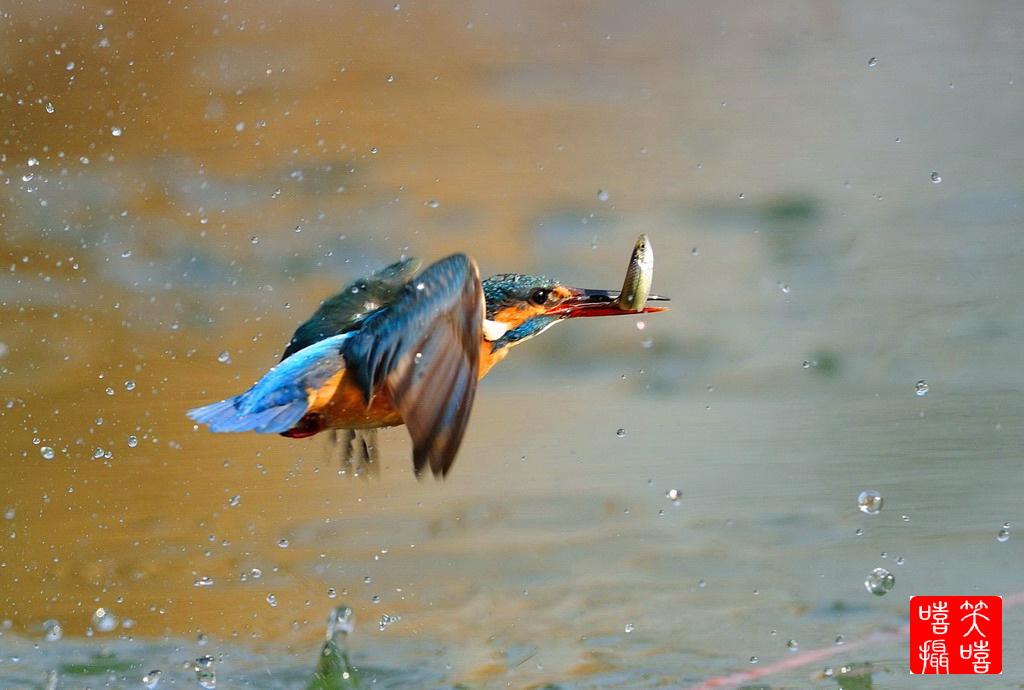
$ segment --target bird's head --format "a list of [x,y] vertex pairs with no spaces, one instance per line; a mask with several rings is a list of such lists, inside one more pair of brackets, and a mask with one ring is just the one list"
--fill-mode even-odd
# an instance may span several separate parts
[[[566,286],[546,277],[517,274],[500,274],[482,281],[486,307],[486,317],[484,323],[484,339],[492,343],[492,352],[521,343],[541,333],[559,321],[575,317],[606,316],[664,311],[668,307],[646,306],[640,311],[623,311],[616,304],[621,291],[582,289]],[[647,301],[667,301],[668,298],[652,295]]]

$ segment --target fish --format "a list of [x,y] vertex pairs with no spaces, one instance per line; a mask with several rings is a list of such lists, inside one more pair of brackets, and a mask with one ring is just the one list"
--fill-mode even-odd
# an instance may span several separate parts
[[654,261],[653,250],[647,234],[641,234],[638,238],[628,264],[623,286],[616,305],[621,311],[636,312],[642,311],[649,295],[653,277]]

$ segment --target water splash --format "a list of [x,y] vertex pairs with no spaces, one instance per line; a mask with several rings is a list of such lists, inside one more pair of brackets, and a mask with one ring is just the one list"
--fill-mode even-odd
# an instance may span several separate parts
[[348,655],[347,638],[354,630],[354,610],[346,605],[340,605],[330,612],[326,628],[326,641],[322,647],[316,670],[306,686],[306,690],[347,690],[360,687],[360,680],[356,669],[352,666]]
[[210,655],[204,655],[196,659],[193,667],[196,674],[197,681],[201,687],[207,690],[213,690],[216,686],[216,682],[215,659]]
[[864,585],[868,592],[877,596],[883,596],[894,588],[895,584],[895,577],[887,570],[883,568],[875,568],[865,580]]
[[860,493],[857,499],[858,508],[862,512],[868,515],[878,515],[883,507],[883,499],[879,491],[873,490],[865,490]]

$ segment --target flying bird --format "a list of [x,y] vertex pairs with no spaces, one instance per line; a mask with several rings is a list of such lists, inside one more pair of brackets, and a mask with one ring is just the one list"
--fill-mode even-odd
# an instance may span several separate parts
[[[345,459],[355,453],[373,461],[376,429],[405,423],[413,443],[413,465],[418,476],[428,465],[436,477],[449,472],[466,429],[479,380],[515,346],[570,318],[658,312],[667,308],[646,304],[668,299],[654,295],[629,296],[633,309],[622,309],[619,291],[577,289],[544,277],[508,273],[480,280],[476,262],[462,253],[449,256],[421,270],[418,259],[408,258],[375,271],[323,302],[311,318],[296,329],[279,362],[243,394],[188,411],[188,417],[216,432],[277,433],[290,438],[303,438],[325,431],[346,433]],[[651,268],[645,269],[648,286]]]

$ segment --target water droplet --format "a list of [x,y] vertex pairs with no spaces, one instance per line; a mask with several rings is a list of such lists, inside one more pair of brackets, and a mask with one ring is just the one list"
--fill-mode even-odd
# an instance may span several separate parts
[[227,351],[222,351],[217,358],[218,362],[225,363],[231,363],[231,354]]
[[379,622],[379,630],[382,632],[390,625],[401,620],[400,616],[395,615],[383,614]]
[[124,383],[124,386],[126,390],[131,391],[135,389],[136,385],[137,384],[133,381],[129,380]]
[[395,79],[393,75],[387,75],[386,79],[387,83],[393,83]]
[[845,637],[841,634],[835,637],[834,643],[837,645],[841,645],[845,644]]
[[241,500],[241,495],[235,495],[230,497],[228,503],[229,506],[234,507],[239,505]]
[[432,199],[426,202],[425,201],[425,205],[433,209],[435,209],[439,207],[440,206],[440,202],[436,199]]
[[633,623],[627,623],[624,627],[624,632],[628,634],[634,631],[635,627]]
[[110,131],[111,135],[115,137],[120,137],[123,133],[122,127],[118,126],[111,126]]
[[616,432],[616,436],[620,438],[622,438],[626,436],[626,430],[622,428],[619,428]]
[[127,439],[127,445],[132,448],[137,447],[138,443],[138,438],[134,435],[130,435]]
[[106,387],[105,391],[108,396],[111,396],[115,394],[114,388],[110,387]]
[[193,582],[195,587],[206,587],[213,586],[214,582],[212,578],[208,576],[203,576]]
[[915,393],[919,396],[923,396],[927,394],[929,390],[929,386],[925,380],[919,380],[915,386]]
[[271,605],[272,607],[277,606],[277,600],[275,595],[273,594],[267,594],[266,599],[267,603]]
[[4,513],[4,518],[8,520],[13,520],[16,515],[16,510],[13,508],[7,508]]
[[745,193],[740,193],[738,197],[741,200],[745,200]]
[[259,579],[262,575],[262,570],[258,568],[252,568],[249,573],[250,577],[253,579]]
[[201,687],[207,690],[213,690],[216,686],[216,675],[214,658],[209,655],[204,655],[196,659],[194,665],[197,681]]
[[152,690],[158,687],[162,673],[161,671],[155,669],[143,676],[141,680],[143,684],[147,689]]
[[749,659],[749,663],[752,664],[757,664],[759,660],[757,656],[751,656]]
[[877,58],[875,57],[871,57],[867,63],[869,67],[875,67],[877,64]]
[[68,71],[73,71],[75,68],[75,63],[74,61],[70,61],[66,64],[65,69]]
[[875,568],[864,582],[865,587],[867,591],[877,596],[881,596],[892,590],[895,584],[895,577],[887,570],[883,568]]
[[371,577],[369,576],[365,576],[363,580],[364,584],[370,584],[371,582]]
[[930,172],[930,179],[934,184],[938,184],[942,182],[942,178],[938,172]]
[[40,448],[40,452],[43,458],[47,460],[52,460],[55,455],[54,449],[48,446],[44,446]]
[[55,112],[55,109],[52,103],[53,102],[47,102],[45,106],[45,109],[47,113],[52,114]]
[[997,541],[1001,542],[1005,542],[1009,540],[1010,536],[1009,530],[1010,528],[1010,523],[1004,523],[1002,527],[999,531],[997,535]]
[[333,599],[337,597],[337,593],[334,587],[327,589],[327,594],[328,598]]
[[669,489],[666,493],[666,497],[676,506],[681,505],[682,494],[683,495],[681,490],[673,488],[674,489]]
[[255,245],[259,243],[259,239],[258,236],[252,236],[250,240],[251,244]]
[[856,528],[854,535],[858,537],[863,536],[864,532],[862,528]]
[[799,650],[799,643],[794,639],[789,639],[786,644],[787,648],[792,652],[795,652]]
[[777,285],[780,290],[785,294],[786,294],[790,293],[791,289],[790,288],[787,284],[780,282]]
[[370,147],[370,153],[375,155],[376,154],[378,153],[378,149],[376,147],[372,147],[371,149]]
[[108,632],[116,628],[118,623],[118,619],[112,612],[100,606],[93,614],[92,619],[93,624],[98,631],[104,632]]
[[865,490],[860,493],[857,499],[858,508],[864,513],[868,515],[878,515],[882,509],[883,503],[883,499],[879,491],[873,490]]
[[381,597],[378,595],[373,595],[371,599],[372,603],[375,604],[379,604],[381,601]]
[[62,626],[56,619],[49,619],[44,622],[42,627],[45,639],[48,641],[53,642],[60,640],[63,634]]
[[281,548],[288,548],[290,545],[289,541],[286,539],[282,539],[276,544]]
[[393,9],[395,11],[400,11],[401,7],[399,3],[395,3],[397,4],[394,4]]
[[602,202],[605,202],[609,200],[610,196],[607,190],[603,189],[598,189],[597,194],[597,199]]

